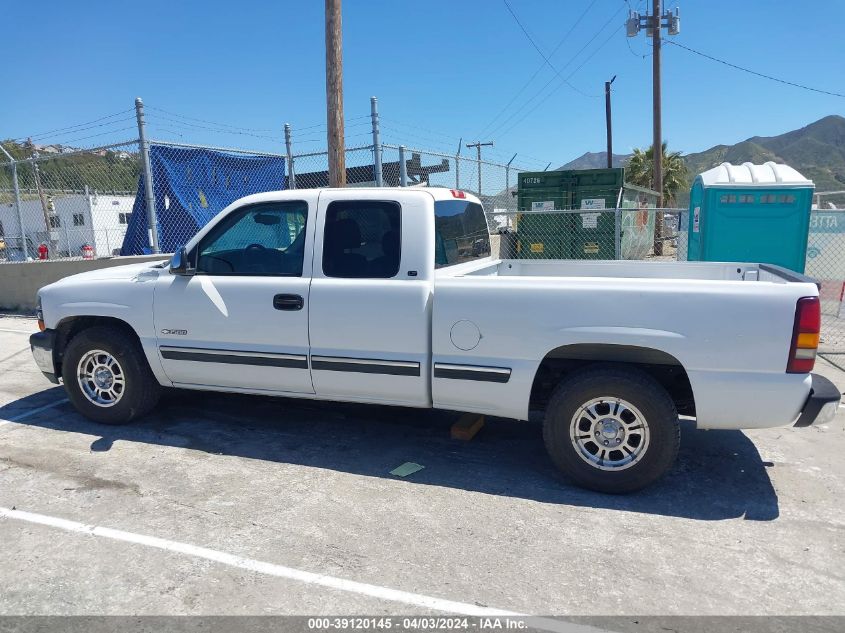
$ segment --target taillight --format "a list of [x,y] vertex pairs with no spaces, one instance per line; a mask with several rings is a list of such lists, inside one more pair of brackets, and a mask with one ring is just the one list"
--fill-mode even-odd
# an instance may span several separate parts
[[797,301],[793,333],[786,373],[809,373],[813,369],[819,342],[820,328],[821,324],[820,303],[818,297],[803,297]]
[[451,195],[455,198],[461,199],[465,199],[466,195],[464,191],[454,189],[450,189]]

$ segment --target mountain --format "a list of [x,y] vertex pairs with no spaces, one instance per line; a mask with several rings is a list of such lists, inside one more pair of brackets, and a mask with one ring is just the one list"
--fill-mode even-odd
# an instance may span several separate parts
[[755,136],[734,145],[718,145],[702,152],[687,154],[684,158],[692,176],[725,162],[740,164],[747,161],[757,163],[772,161],[788,164],[815,183],[816,191],[845,190],[845,117],[832,114],[802,128],[771,137]]
[[[691,153],[684,156],[691,178],[700,173],[725,162],[740,164],[744,162],[761,163],[772,161],[789,165],[814,182],[817,192],[845,190],[845,116],[830,115],[799,129],[771,137],[755,136],[732,145],[721,144],[701,152]],[[588,152],[557,169],[579,169],[600,168],[606,166],[606,152]],[[621,155],[613,154],[613,166],[623,166],[630,154]],[[823,198],[839,204],[845,201],[845,196]],[[679,203],[687,199],[683,192],[679,197]]]
[[[557,170],[582,169],[588,169],[605,168],[607,165],[607,151],[601,152],[588,152],[577,158],[555,169]],[[621,167],[630,158],[631,154],[614,154],[612,160],[612,167]]]

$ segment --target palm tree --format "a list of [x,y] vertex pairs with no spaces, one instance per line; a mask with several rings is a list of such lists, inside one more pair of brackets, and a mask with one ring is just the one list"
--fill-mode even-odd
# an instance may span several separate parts
[[[667,145],[664,141],[662,145],[663,197],[663,206],[674,206],[677,193],[689,186],[689,173],[683,158],[679,152],[667,152]],[[653,145],[645,150],[635,148],[632,155],[626,163],[626,180],[632,184],[649,188],[653,187]]]

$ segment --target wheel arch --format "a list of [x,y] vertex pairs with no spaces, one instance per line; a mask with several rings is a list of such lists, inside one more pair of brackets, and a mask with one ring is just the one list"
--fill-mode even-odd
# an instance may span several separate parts
[[560,346],[549,351],[541,361],[533,379],[529,404],[530,409],[543,408],[555,387],[566,377],[584,369],[598,364],[635,367],[649,374],[666,389],[679,412],[686,415],[695,415],[694,395],[688,374],[679,359],[665,351],[644,346],[598,343],[578,343]]
[[57,377],[62,375],[62,366],[65,350],[72,339],[80,333],[93,327],[106,326],[118,328],[128,334],[137,342],[139,349],[143,349],[139,336],[132,326],[127,322],[119,318],[107,316],[81,315],[65,317],[55,327],[56,334],[53,351],[53,362]]

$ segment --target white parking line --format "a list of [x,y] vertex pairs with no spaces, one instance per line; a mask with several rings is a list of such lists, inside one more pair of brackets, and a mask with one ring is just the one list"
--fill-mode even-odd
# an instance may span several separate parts
[[598,633],[601,629],[559,621],[548,618],[532,617],[520,613],[448,600],[330,576],[247,558],[228,553],[180,542],[99,526],[89,525],[65,519],[8,508],[0,507],[0,517],[47,526],[71,532],[136,544],[204,559],[248,571],[379,599],[459,615],[487,617],[510,617],[527,618],[528,625],[546,630],[570,633]]
[[36,332],[38,330],[32,330],[26,331],[18,330],[14,329],[0,328],[0,331],[4,332],[15,333],[25,334],[30,335]]
[[37,408],[26,411],[10,418],[0,418],[0,426],[19,421],[46,410],[68,402],[69,401],[65,398]]

